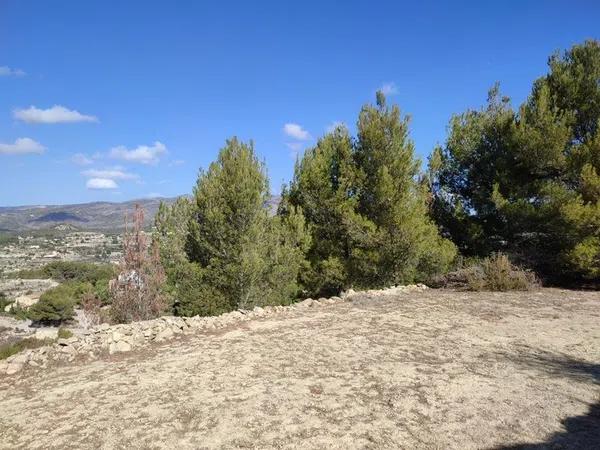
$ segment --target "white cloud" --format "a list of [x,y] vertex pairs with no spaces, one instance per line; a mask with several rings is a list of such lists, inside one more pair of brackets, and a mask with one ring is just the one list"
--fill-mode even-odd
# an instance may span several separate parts
[[285,123],[283,130],[285,134],[295,139],[300,140],[307,140],[311,139],[310,133],[304,129],[303,129],[301,125],[293,123]]
[[89,165],[93,163],[94,161],[90,158],[88,158],[85,154],[81,153],[77,153],[73,155],[72,154],[71,160],[74,164],[79,165]]
[[23,154],[41,154],[47,149],[42,145],[33,139],[27,138],[17,138],[13,144],[0,143],[0,154],[14,155]]
[[26,74],[23,70],[19,69],[14,69],[7,66],[0,66],[0,76],[13,76],[18,77],[25,76]]
[[132,149],[128,149],[124,146],[119,146],[111,149],[109,154],[111,158],[132,162],[144,164],[157,164],[161,156],[167,153],[167,149],[165,145],[158,141],[157,141],[151,146],[142,145]]
[[378,90],[382,92],[384,95],[389,96],[398,94],[398,89],[395,83],[393,82],[387,82],[382,85]]
[[164,198],[164,195],[157,193],[153,192],[146,195],[147,198]]
[[17,119],[29,123],[38,123],[49,124],[64,123],[87,122],[98,122],[98,119],[94,116],[86,115],[82,114],[75,110],[71,110],[59,105],[54,105],[53,107],[46,109],[41,109],[31,106],[27,109],[15,109],[13,112],[13,116]]
[[334,121],[326,127],[326,129],[327,133],[331,133],[337,129],[339,127],[344,127],[346,126],[344,122],[340,121]]
[[115,189],[119,187],[114,180],[105,178],[92,178],[87,181],[86,186],[89,189],[98,190],[111,189]]
[[126,172],[119,168],[115,168],[113,169],[103,170],[91,169],[80,172],[85,176],[91,178],[101,178],[115,180],[136,180],[140,177],[136,174]]
[[294,152],[299,152],[301,149],[302,151],[303,143],[299,142],[292,142],[290,143],[286,143],[286,146],[291,150]]

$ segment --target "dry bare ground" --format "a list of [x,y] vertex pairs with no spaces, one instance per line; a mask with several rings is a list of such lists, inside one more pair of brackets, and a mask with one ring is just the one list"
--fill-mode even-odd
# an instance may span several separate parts
[[353,301],[295,311],[261,320],[254,320],[214,333],[199,333],[127,354],[108,356],[91,363],[76,363],[0,379],[0,447],[5,448],[334,448],[600,448],[600,293],[546,289],[528,293],[465,293],[437,290],[376,298],[355,297]]

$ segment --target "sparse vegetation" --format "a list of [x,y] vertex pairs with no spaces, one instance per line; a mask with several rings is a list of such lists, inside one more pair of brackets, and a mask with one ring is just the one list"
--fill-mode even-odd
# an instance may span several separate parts
[[70,281],[95,283],[101,280],[109,280],[115,276],[115,267],[110,264],[99,264],[75,261],[55,261],[37,269],[24,270],[17,273],[16,277],[24,279],[46,278],[50,278],[60,282],[66,282]]
[[5,345],[0,345],[0,360],[3,360],[24,350],[38,348],[47,345],[52,344],[53,340],[45,339],[47,340],[41,340],[33,338],[25,338],[13,343],[3,344]]

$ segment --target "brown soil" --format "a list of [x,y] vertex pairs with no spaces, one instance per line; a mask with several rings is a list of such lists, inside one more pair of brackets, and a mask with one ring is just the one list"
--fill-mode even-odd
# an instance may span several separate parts
[[127,354],[104,358],[91,363],[79,363],[0,378],[0,448],[286,448],[332,448],[341,449],[408,448],[470,449],[491,448],[600,448],[600,293],[546,289],[528,293],[466,293],[437,290],[379,298],[359,297],[353,301],[305,309],[250,322],[213,334],[201,333]]

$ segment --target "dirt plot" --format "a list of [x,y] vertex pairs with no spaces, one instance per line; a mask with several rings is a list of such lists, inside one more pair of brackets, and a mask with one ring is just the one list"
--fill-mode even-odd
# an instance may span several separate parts
[[290,314],[255,320],[212,334],[200,333],[136,352],[105,358],[88,364],[79,363],[0,379],[0,447],[5,448],[404,448],[600,448],[600,293],[546,289],[528,293],[463,293],[437,290],[379,298],[355,297],[353,301],[294,311]]

